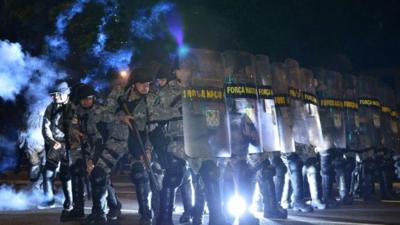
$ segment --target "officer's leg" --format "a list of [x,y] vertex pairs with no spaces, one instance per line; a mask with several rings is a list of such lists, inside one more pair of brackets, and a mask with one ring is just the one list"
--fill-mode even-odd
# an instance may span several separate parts
[[72,188],[71,173],[68,159],[64,159],[61,161],[59,177],[61,182],[62,188],[64,194],[64,198],[63,209],[60,219],[62,221],[66,221],[66,218],[68,218],[70,212],[73,208],[73,197]]
[[302,166],[302,163],[300,158],[296,153],[292,153],[287,157],[289,173],[290,175],[290,180],[291,186],[293,190],[293,210],[305,212],[309,212],[313,211],[312,208],[304,203],[303,188]]
[[73,206],[73,210],[67,213],[62,214],[61,221],[65,222],[67,221],[71,221],[80,219],[84,217],[84,187],[83,182],[85,170],[84,163],[82,159],[78,159],[75,163],[72,164],[71,169],[72,192]]
[[219,184],[220,172],[215,162],[211,161],[212,160],[208,160],[203,162],[200,168],[199,172],[201,177],[204,182],[204,186],[205,196],[209,210],[209,225],[222,225],[226,223],[222,212],[221,197],[220,189]]
[[346,177],[346,163],[347,163],[342,154],[339,155],[339,156],[335,158],[334,163],[334,168],[337,179],[339,191],[340,201],[343,204],[348,205],[352,203],[352,199],[349,195],[348,185],[349,186],[346,182],[349,180]]
[[195,194],[195,201],[194,206],[192,210],[192,216],[193,216],[192,220],[192,224],[195,225],[201,225],[205,206],[205,199],[204,192],[205,194],[204,187],[204,183],[202,179],[199,174],[197,174],[193,173],[193,183]]
[[90,176],[90,180],[92,191],[92,199],[93,205],[91,214],[85,218],[84,225],[104,224],[107,222],[107,218],[105,214],[107,191],[107,186],[109,181],[109,177],[112,171],[115,167],[123,155],[127,152],[126,143],[123,139],[119,140],[114,138],[107,139],[106,145],[103,151],[96,162],[95,161],[95,166]]
[[152,215],[151,212],[148,199],[149,194],[150,190],[150,185],[148,173],[145,169],[141,161],[137,161],[132,164],[131,169],[132,170],[131,175],[132,180],[135,185],[137,198],[139,206],[140,222],[142,224],[151,224]]
[[286,209],[291,208],[291,203],[289,198],[289,194],[290,196],[292,191],[291,188],[290,174],[289,169],[285,174],[284,180],[284,184],[282,192],[282,195],[280,200],[282,208]]
[[92,199],[93,205],[91,214],[85,218],[85,221],[81,224],[86,225],[103,225],[107,223],[107,219],[105,214],[106,206],[107,186],[109,178],[108,177],[108,172],[105,171],[109,169],[102,167],[104,166],[100,164],[95,166],[90,176],[90,181],[92,188]]
[[309,187],[311,199],[311,206],[314,208],[322,210],[326,208],[326,205],[321,202],[319,198],[318,183],[317,179],[318,173],[319,172],[317,168],[317,158],[309,158],[305,164],[305,170]]
[[220,186],[222,191],[221,196],[223,208],[224,215],[228,221],[233,223],[235,219],[234,217],[235,216],[230,214],[229,209],[229,202],[231,197],[235,195],[235,189],[234,172],[232,167],[229,162],[229,158],[221,158],[219,162],[218,166],[221,172]]
[[108,181],[107,190],[107,204],[109,208],[109,211],[107,215],[107,219],[110,220],[115,220],[119,219],[122,213],[121,212],[122,206],[121,202],[120,202],[113,185],[112,185],[111,181]]
[[44,169],[43,176],[43,181],[44,179],[43,185],[43,189],[45,197],[45,201],[38,207],[41,208],[54,207],[55,205],[54,193],[53,188],[53,184],[56,173],[57,165],[53,165],[52,163],[47,162]]
[[160,203],[160,214],[158,219],[157,217],[157,225],[173,225],[172,215],[175,201],[175,196],[177,187],[182,183],[183,176],[185,171],[185,167],[186,165],[185,161],[174,156],[170,155],[170,159],[168,165],[166,169],[161,192]]
[[334,172],[332,164],[332,160],[333,156],[332,151],[334,151],[335,150],[331,149],[324,152],[321,152],[320,156],[321,162],[321,174],[322,178],[323,200],[325,204],[326,204],[328,208],[334,208],[338,206],[338,204],[334,198],[333,199],[332,187],[333,189],[334,176]]
[[185,171],[184,173],[182,185],[180,187],[181,195],[184,211],[182,215],[179,220],[180,223],[186,223],[190,222],[191,218],[192,210],[193,206],[192,199],[193,190],[192,189],[192,179],[191,172],[189,167],[185,166]]
[[274,166],[270,165],[269,160],[265,160],[262,165],[260,173],[258,177],[258,182],[260,186],[260,190],[263,196],[264,210],[264,217],[269,219],[282,218],[287,218],[287,211],[279,207],[276,196],[276,192],[275,187],[273,180],[276,171]]
[[162,185],[163,180],[164,176],[164,171],[160,164],[156,162],[153,162],[152,164],[152,168],[156,179],[158,183],[158,185],[161,185],[161,186],[157,188],[156,186],[157,185],[152,182],[150,183],[151,185],[152,194],[151,195],[151,210],[152,208],[154,214],[154,218],[158,218],[159,216],[160,208],[160,204],[161,190],[158,189],[162,189]]
[[37,207],[39,208],[43,208],[54,207],[55,205],[54,192],[53,193],[54,180],[56,175],[56,171],[59,165],[60,159],[60,157],[57,151],[53,149],[46,146],[46,163],[44,168],[43,177],[43,188],[45,197],[45,201]]
[[30,167],[29,170],[29,178],[31,182],[31,186],[32,190],[40,190],[42,186],[43,180],[42,171],[42,167],[40,155],[41,154],[39,150],[34,149],[34,150],[29,152],[28,155]]
[[361,194],[365,201],[366,200],[374,200],[373,195],[374,191],[374,187],[373,174],[375,172],[374,168],[375,168],[374,164],[374,160],[372,157],[368,157],[363,161],[361,169],[362,169],[361,174],[361,181],[362,183]]
[[259,224],[259,220],[250,212],[250,207],[252,203],[254,191],[255,189],[254,183],[255,175],[245,160],[241,160],[235,164],[235,179],[237,186],[238,190],[237,190],[239,195],[243,198],[245,202],[246,210],[243,215],[239,217],[239,224]]
[[271,161],[272,165],[275,169],[275,175],[273,179],[275,187],[276,197],[276,199],[278,202],[280,204],[285,181],[285,175],[287,171],[287,168],[280,157],[281,156],[274,156]]
[[347,156],[346,154],[345,165],[345,179],[347,187],[349,197],[352,203],[353,199],[353,195],[352,182],[353,176],[352,174],[355,168],[356,162],[355,163],[355,158],[351,156]]

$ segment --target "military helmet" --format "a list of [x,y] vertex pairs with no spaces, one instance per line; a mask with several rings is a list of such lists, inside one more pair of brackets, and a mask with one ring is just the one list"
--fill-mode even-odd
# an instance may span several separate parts
[[82,84],[82,85],[78,87],[77,92],[77,100],[81,100],[85,98],[91,97],[95,97],[97,93],[96,92],[92,86],[87,84]]
[[149,66],[144,66],[142,67],[138,67],[133,69],[131,74],[131,78],[129,84],[131,85],[136,83],[140,83],[151,82],[153,81],[156,74],[158,70],[154,69],[156,68],[152,68]]

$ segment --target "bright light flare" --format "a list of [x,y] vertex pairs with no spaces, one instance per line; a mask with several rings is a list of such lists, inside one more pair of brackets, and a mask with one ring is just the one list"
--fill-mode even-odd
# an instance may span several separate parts
[[127,70],[121,70],[119,73],[121,78],[126,79],[128,78],[129,74]]
[[178,53],[180,56],[184,56],[188,54],[190,49],[189,46],[188,46],[184,44],[183,44],[181,45],[180,45],[178,49]]
[[246,202],[245,201],[241,196],[237,195],[235,195],[229,200],[228,205],[228,210],[230,214],[236,218],[238,218],[246,212],[247,208]]

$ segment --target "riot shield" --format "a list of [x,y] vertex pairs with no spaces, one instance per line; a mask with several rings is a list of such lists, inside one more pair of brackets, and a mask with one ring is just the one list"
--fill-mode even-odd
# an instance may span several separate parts
[[307,124],[305,123],[306,117],[306,109],[304,106],[304,97],[303,93],[306,85],[304,77],[302,75],[299,65],[297,61],[292,59],[285,59],[285,65],[287,76],[288,74],[289,88],[290,103],[293,119],[293,135],[295,143],[299,144],[310,145],[307,130]]
[[319,112],[323,136],[324,142],[318,149],[320,151],[325,151],[331,149],[346,149],[345,127],[344,123],[343,104],[343,94],[342,90],[343,82],[342,76],[340,73],[323,69],[317,69],[315,72],[317,80],[318,78],[317,95],[320,103]]
[[220,53],[209,50],[197,49],[191,49],[188,54],[179,58],[180,73],[188,75],[187,81],[184,89],[182,99],[183,124],[185,152],[189,157],[196,158],[223,157],[230,157],[230,151],[228,139],[228,128],[225,103],[223,91],[224,79]]
[[349,74],[344,74],[344,97],[343,102],[344,116],[346,135],[346,148],[349,150],[355,151],[359,149],[360,140],[359,139],[360,120],[358,110],[358,105],[357,98],[358,100],[357,85],[357,80],[356,76]]
[[363,76],[359,76],[358,81],[359,106],[360,128],[360,148],[361,150],[375,147],[379,147],[381,142],[380,137],[380,131],[381,123],[380,118],[381,106],[380,102],[377,98],[376,91],[376,81],[373,77]]
[[273,96],[272,83],[272,78],[270,65],[268,56],[262,55],[257,55],[255,58],[256,81],[258,98],[258,118],[260,130],[260,140],[261,148],[265,151],[280,151],[281,149],[279,138],[279,134],[277,120],[275,105]]
[[380,103],[381,101],[381,111],[382,109],[381,118],[381,127],[380,131],[381,135],[382,146],[388,149],[393,150],[395,145],[394,133],[395,129],[392,129],[392,102],[394,102],[395,101],[394,92],[389,86],[384,84],[380,82],[378,87],[379,93],[378,92]]
[[322,130],[318,108],[318,100],[316,94],[316,81],[313,74],[311,70],[306,69],[302,68],[301,72],[305,83],[305,90],[303,94],[304,98],[304,105],[306,113],[305,118],[305,123],[307,130],[307,134],[309,143],[317,148],[323,144],[323,139]]
[[292,112],[290,107],[289,94],[289,88],[288,77],[283,63],[273,63],[271,67],[272,80],[272,84],[274,95],[274,100],[276,108],[279,137],[281,149],[282,153],[288,153],[295,152],[295,147],[293,135],[293,121]]
[[246,52],[229,51],[222,53],[225,77],[225,103],[228,111],[231,153],[238,156],[244,156],[248,153],[258,153],[262,152],[259,139],[258,105],[257,98],[257,94],[255,74],[254,56]]

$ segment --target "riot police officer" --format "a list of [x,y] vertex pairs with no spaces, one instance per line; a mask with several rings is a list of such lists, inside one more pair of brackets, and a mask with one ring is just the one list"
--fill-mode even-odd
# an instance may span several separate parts
[[60,165],[60,174],[59,174],[65,199],[61,216],[61,222],[70,210],[71,211],[73,207],[72,196],[71,180],[69,168],[70,160],[70,153],[67,145],[66,144],[66,132],[63,118],[65,110],[69,101],[70,88],[66,82],[62,82],[56,86],[56,88],[50,92],[54,101],[47,106],[43,120],[42,133],[45,141],[46,155],[46,163],[44,171],[44,184],[43,186],[46,200],[40,207],[51,207],[55,205],[55,200],[53,190],[53,184],[57,169]]

